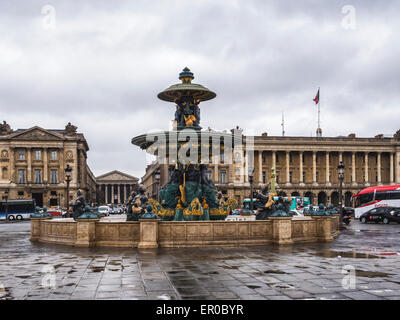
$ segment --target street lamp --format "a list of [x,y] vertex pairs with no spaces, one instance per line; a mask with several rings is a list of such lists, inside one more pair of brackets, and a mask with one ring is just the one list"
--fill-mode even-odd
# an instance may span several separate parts
[[253,214],[253,184],[254,170],[256,169],[252,168],[249,168],[248,177],[249,177],[250,189],[250,209]]
[[340,214],[339,218],[340,220],[339,224],[341,230],[343,227],[343,223],[342,225],[343,219],[343,213],[342,192],[342,188],[344,177],[344,172],[345,166],[343,162],[341,160],[338,166],[339,190],[339,200]]
[[160,180],[160,170],[158,167],[157,170],[155,172],[154,176],[156,183],[156,197],[157,201],[159,201],[159,197],[158,193]]
[[68,163],[65,169],[66,183],[67,183],[66,192],[67,193],[66,195],[65,204],[67,208],[67,213],[69,217],[69,186],[71,179],[71,174],[72,168],[71,168]]
[[5,213],[5,217],[7,221],[8,219],[8,198],[9,190],[7,189],[6,188],[5,193],[6,206]]

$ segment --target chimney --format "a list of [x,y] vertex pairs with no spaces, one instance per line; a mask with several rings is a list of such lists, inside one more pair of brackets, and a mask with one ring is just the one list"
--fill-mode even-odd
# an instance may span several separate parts
[[268,135],[268,133],[266,132],[264,132],[260,135],[263,137],[267,137]]
[[356,134],[354,133],[352,133],[348,135],[348,138],[354,138],[352,139],[356,138]]

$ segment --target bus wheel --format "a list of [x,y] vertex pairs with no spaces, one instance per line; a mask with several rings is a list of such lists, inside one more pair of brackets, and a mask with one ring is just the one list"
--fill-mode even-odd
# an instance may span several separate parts
[[22,216],[21,215],[17,215],[16,218],[16,220],[22,220]]
[[362,217],[361,220],[362,223],[366,223],[366,218],[364,217]]
[[15,220],[15,217],[13,215],[9,215],[11,216],[8,216],[8,220],[11,221]]
[[389,224],[389,222],[388,218],[385,217],[383,220],[384,225],[385,224]]

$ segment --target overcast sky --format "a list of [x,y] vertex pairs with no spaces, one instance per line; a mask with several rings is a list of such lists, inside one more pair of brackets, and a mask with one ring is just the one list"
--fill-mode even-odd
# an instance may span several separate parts
[[200,83],[217,93],[216,99],[201,104],[201,127],[219,130],[230,129],[238,125],[248,134],[282,135],[282,111],[285,117],[286,136],[314,136],[317,125],[317,108],[312,100],[321,86],[321,125],[324,136],[347,135],[354,132],[358,136],[374,136],[380,133],[392,135],[400,128],[399,88],[400,72],[398,60],[400,56],[399,23],[400,2],[395,0],[325,1],[310,0],[284,1],[231,1],[170,1],[166,0],[120,1],[8,1],[0,0],[0,121],[5,120],[15,129],[36,126],[51,129],[63,129],[69,120],[84,134],[89,144],[88,164],[96,176],[117,169],[138,177],[143,176],[146,163],[145,152],[130,143],[131,138],[142,133],[169,128],[175,109],[174,105],[157,99],[157,94],[170,85],[179,82],[178,74],[187,65],[195,75],[194,83]]

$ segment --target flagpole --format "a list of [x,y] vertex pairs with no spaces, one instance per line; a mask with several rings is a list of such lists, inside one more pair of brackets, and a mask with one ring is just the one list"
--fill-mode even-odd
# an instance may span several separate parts
[[317,137],[321,137],[322,135],[322,129],[320,127],[320,86],[318,89],[318,126],[317,130],[316,134],[317,132]]
[[320,128],[320,86],[318,89],[319,94],[318,101],[318,128]]

